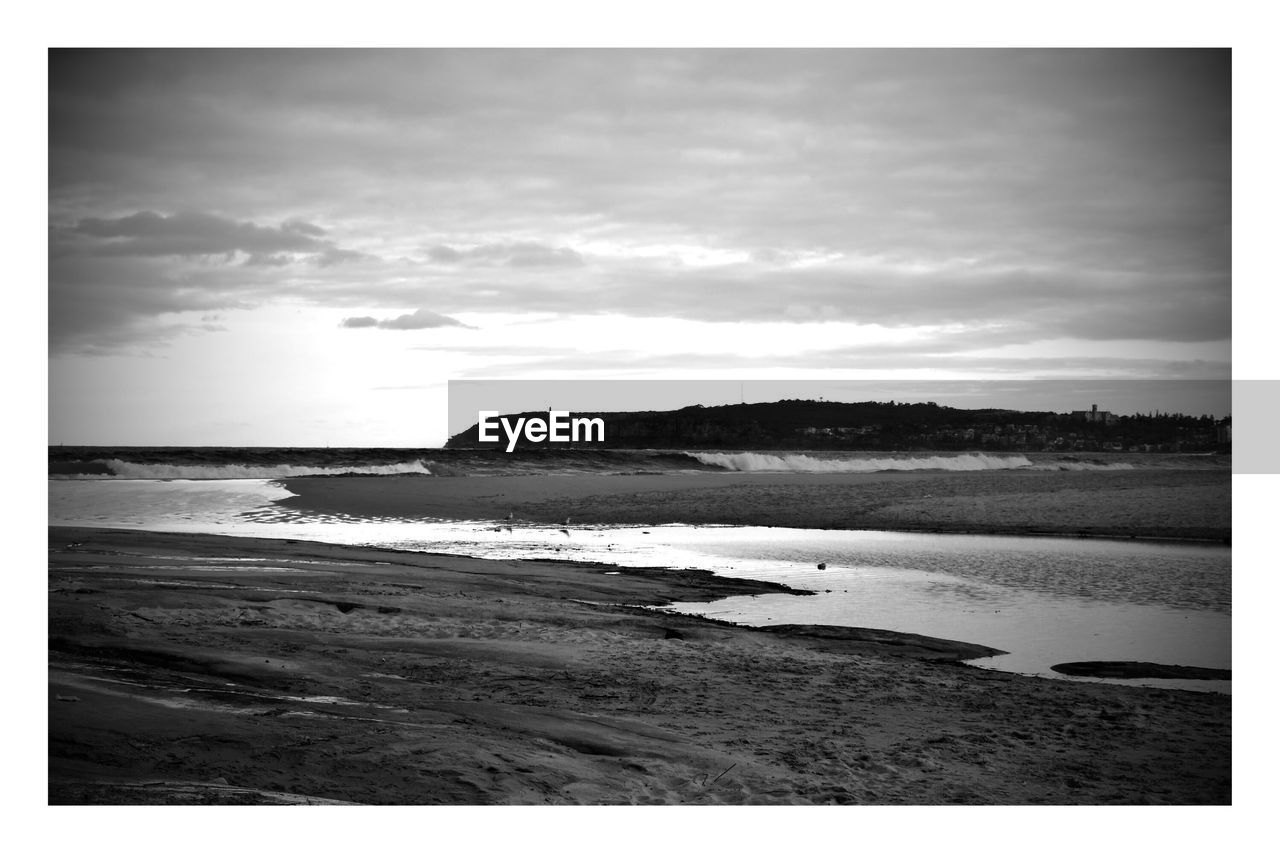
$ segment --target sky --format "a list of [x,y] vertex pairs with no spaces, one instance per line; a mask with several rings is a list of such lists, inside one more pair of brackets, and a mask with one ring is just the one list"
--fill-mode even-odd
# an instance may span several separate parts
[[[54,50],[49,53],[49,442],[74,444],[435,446],[446,439],[447,381],[467,379],[1002,380],[1231,378],[1231,52],[1220,50],[929,50],[843,49],[481,50]],[[1124,400],[1099,400],[1100,407],[1125,412]]]

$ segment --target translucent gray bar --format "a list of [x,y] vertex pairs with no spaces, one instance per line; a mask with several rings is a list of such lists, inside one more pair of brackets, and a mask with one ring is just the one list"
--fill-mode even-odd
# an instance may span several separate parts
[[1000,408],[1027,411],[1064,413],[1097,407],[1120,415],[1159,412],[1226,418],[1241,410],[1242,433],[1233,437],[1233,474],[1280,473],[1280,450],[1276,450],[1274,425],[1280,424],[1280,380],[687,380],[592,380],[451,380],[448,386],[450,435],[456,435],[477,422],[480,411],[497,411],[503,414],[557,410],[576,413],[671,410],[697,404],[707,406],[795,399],[822,399],[847,402],[875,401],[932,402],[961,409]]
[[[1232,416],[1233,474],[1280,474],[1280,450],[1277,446],[1277,427],[1280,423],[1280,380],[1231,380],[1233,410]],[[1238,412],[1240,418],[1233,416]]]

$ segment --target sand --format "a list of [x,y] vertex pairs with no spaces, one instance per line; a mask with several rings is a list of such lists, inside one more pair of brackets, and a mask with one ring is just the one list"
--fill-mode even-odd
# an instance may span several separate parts
[[[798,629],[771,633],[634,606],[777,590],[707,575],[547,561],[495,561],[291,541],[51,527],[49,534],[49,800],[53,803],[909,803],[1230,803],[1230,696],[1029,678],[966,667],[956,661],[983,650],[944,640],[869,632]],[[508,494],[470,496],[477,508],[510,503],[512,483],[484,484]],[[306,501],[323,502],[331,487],[307,488]],[[374,503],[378,489],[347,481]],[[405,497],[401,481],[379,486]]]
[[501,519],[510,513],[523,520],[557,523],[569,515],[578,523],[661,524],[665,523],[724,524],[840,529],[868,529],[1028,535],[1071,535],[1229,541],[1231,530],[1231,479],[1229,470],[1152,469],[1077,471],[884,472],[869,474],[750,474],[509,476],[505,477],[344,477],[287,479],[284,484],[298,496],[282,501],[282,506],[316,512],[419,518]]

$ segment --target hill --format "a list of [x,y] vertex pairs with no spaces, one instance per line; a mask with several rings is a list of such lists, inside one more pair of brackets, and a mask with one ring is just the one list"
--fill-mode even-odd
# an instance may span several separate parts
[[[572,413],[574,418],[600,418],[604,425],[604,441],[532,442],[522,434],[515,445],[517,449],[547,449],[579,446],[597,449],[775,449],[924,450],[1016,449],[1021,450],[1144,450],[1170,452],[1223,449],[1213,418],[1163,414],[1110,417],[1104,422],[1090,422],[1079,413],[1028,412],[1003,409],[960,409],[931,403],[851,402],[784,400],[776,402],[711,406],[694,405],[670,411]],[[477,423],[447,441],[448,448],[507,448],[505,435],[499,443],[480,441]],[[545,411],[502,416],[513,428],[518,418],[547,420]]]

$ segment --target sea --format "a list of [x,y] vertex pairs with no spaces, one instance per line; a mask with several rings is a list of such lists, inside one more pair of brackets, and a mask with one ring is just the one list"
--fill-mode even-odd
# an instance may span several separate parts
[[[941,534],[713,525],[574,525],[341,515],[281,507],[278,502],[291,496],[287,478],[325,476],[437,477],[703,475],[727,480],[739,472],[868,473],[893,470],[949,471],[959,478],[976,471],[1062,471],[1155,468],[1230,469],[1230,456],[1165,454],[937,453],[570,450],[507,454],[490,450],[259,448],[54,448],[49,451],[49,524],[300,539],[502,559],[559,559],[712,571],[720,575],[777,581],[814,595],[768,594],[672,605],[668,609],[750,625],[821,624],[876,628],[973,642],[1006,651],[968,665],[1046,678],[1113,681],[1060,675],[1051,666],[1075,661],[1132,661],[1231,669],[1231,548],[1228,544],[1046,537]],[[1114,683],[1230,693],[1229,680],[1125,679]]]

